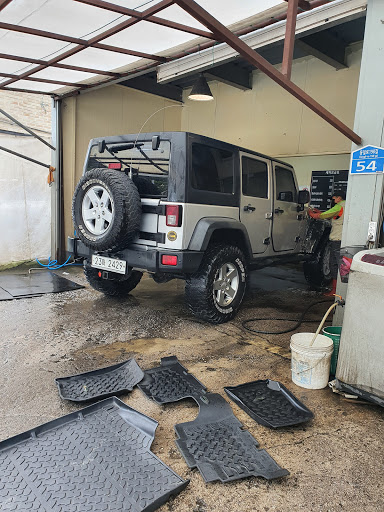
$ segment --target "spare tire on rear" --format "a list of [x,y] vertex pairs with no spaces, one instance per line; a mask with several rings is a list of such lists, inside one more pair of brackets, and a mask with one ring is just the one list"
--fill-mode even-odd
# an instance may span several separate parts
[[120,171],[105,169],[92,169],[82,176],[75,190],[72,205],[72,215],[74,225],[77,235],[86,246],[97,251],[122,249],[127,247],[135,238],[139,232],[141,217],[141,205],[140,196],[136,186],[128,176]]

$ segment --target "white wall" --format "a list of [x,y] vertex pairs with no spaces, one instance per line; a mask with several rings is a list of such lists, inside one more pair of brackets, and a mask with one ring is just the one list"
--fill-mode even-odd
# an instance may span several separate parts
[[[22,159],[0,150],[0,266],[9,263],[48,257],[50,253],[51,205],[51,190],[47,183],[48,169]],[[50,149],[32,137],[0,135],[0,145],[45,163],[49,164],[51,156]]]

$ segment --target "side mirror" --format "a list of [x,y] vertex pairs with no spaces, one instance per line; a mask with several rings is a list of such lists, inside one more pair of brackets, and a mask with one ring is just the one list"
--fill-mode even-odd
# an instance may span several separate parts
[[305,204],[309,203],[310,199],[310,194],[308,190],[300,190],[298,196],[298,204]]
[[160,137],[157,135],[152,137],[152,150],[154,151],[158,150],[160,143]]
[[293,202],[293,195],[292,191],[286,191],[284,192],[280,192],[278,195],[278,200],[284,201],[287,202]]
[[98,152],[100,153],[104,153],[106,146],[105,140],[104,139],[98,142]]

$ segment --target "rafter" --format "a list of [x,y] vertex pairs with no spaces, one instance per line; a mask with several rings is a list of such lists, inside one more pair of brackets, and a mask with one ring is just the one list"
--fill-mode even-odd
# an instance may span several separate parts
[[255,66],[288,92],[298,99],[309,108],[356,144],[361,144],[361,137],[354,132],[304,91],[298,87],[266,60],[234,34],[193,0],[175,0],[176,3],[215,34],[218,39],[222,39],[250,63]]
[[6,6],[10,4],[12,0],[0,0],[0,11],[2,11]]
[[[90,73],[110,76],[117,77],[121,76],[121,74],[92,68],[70,65],[58,63],[54,63],[50,66],[52,67],[71,70]],[[9,54],[0,53],[0,59],[12,60],[31,64],[46,65],[48,64],[48,61],[26,57],[17,56]]]
[[282,66],[281,72],[289,79],[291,78],[291,73],[295,40],[295,34],[297,14],[298,4],[299,0],[287,0],[288,2],[287,16],[283,55]]

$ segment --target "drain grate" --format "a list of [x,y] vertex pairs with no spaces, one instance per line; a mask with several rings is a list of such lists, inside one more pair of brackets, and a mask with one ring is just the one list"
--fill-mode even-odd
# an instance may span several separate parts
[[103,401],[14,437],[0,443],[0,496],[1,510],[52,512],[117,511],[148,512],[156,510],[173,494],[177,494],[187,486],[188,482],[183,480],[150,451],[157,425],[156,421],[127,406],[117,398],[110,398]]
[[145,376],[138,386],[148,398],[152,399],[159,404],[163,404],[178,401],[188,397],[197,398],[206,393],[206,389],[204,385],[197,380],[193,375],[189,374],[186,368],[181,365],[176,356],[161,358],[161,366],[148,370],[144,372]]
[[270,428],[276,428],[290,426],[305,422],[313,418],[313,413],[303,404],[283,385],[277,381],[269,380],[260,380],[233,387],[226,387],[224,388],[229,397],[252,418],[259,423]]
[[230,406],[221,395],[207,393],[203,401],[199,402],[200,410],[198,417],[191,422],[175,425],[175,430],[178,436],[176,443],[190,468],[198,468],[206,482],[216,481],[227,482],[251,476],[259,476],[269,479],[279,478],[289,474],[287,470],[281,468],[265,450],[258,449],[258,443],[249,432],[242,430],[242,425],[234,416]]
[[99,399],[121,394],[132,390],[134,386],[142,380],[145,375],[134,359],[128,361],[104,368],[93,371],[64,378],[57,378],[55,381],[58,387],[60,397],[64,399],[79,402],[87,401],[95,399]]

